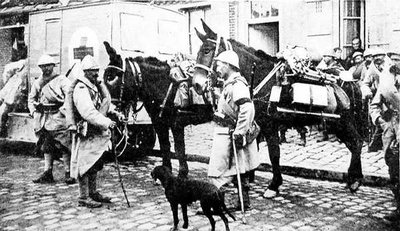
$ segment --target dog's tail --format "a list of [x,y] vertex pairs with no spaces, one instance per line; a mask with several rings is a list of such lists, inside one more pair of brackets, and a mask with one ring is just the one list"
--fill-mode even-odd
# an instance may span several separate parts
[[236,220],[236,219],[233,214],[231,214],[227,208],[225,203],[224,196],[225,193],[221,191],[219,191],[218,194],[218,196],[220,200],[221,206],[224,212],[225,211],[235,222]]

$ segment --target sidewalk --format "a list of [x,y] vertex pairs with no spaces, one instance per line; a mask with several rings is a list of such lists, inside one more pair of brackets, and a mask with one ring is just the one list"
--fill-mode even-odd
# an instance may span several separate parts
[[[333,135],[329,135],[330,140],[323,142],[317,142],[317,138],[321,138],[321,133],[314,128],[307,135],[307,143],[305,147],[298,145],[299,140],[299,136],[295,130],[288,130],[286,135],[288,143],[281,144],[281,159],[282,173],[294,176],[299,176],[307,178],[312,178],[344,182],[350,162],[351,154],[344,144],[339,142],[337,138]],[[197,161],[207,163],[212,145],[212,134],[213,130],[211,122],[203,125],[188,126],[185,131],[186,152],[188,155],[189,160]],[[362,165],[364,177],[364,184],[375,186],[381,186],[385,185],[389,179],[388,169],[385,163],[382,151],[367,153],[367,144],[364,144],[362,151]],[[267,144],[263,141],[260,145],[260,151],[263,165],[259,168],[271,172],[271,164],[269,158]]]

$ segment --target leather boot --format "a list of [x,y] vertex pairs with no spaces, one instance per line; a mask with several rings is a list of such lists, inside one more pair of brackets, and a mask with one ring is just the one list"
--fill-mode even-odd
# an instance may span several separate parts
[[33,180],[33,183],[39,183],[44,184],[49,183],[53,183],[55,182],[53,177],[52,170],[50,169],[48,170],[47,170],[42,174],[37,179]]
[[302,132],[300,134],[300,144],[299,145],[304,147],[305,145],[306,147],[306,133]]
[[98,208],[102,206],[102,203],[95,201],[91,198],[89,197],[85,198],[79,198],[78,200],[78,204],[79,206],[83,206],[89,208]]
[[[243,175],[241,175],[242,190],[243,200],[244,210],[249,210],[250,208],[250,204],[249,191],[250,187],[249,183],[249,179]],[[241,206],[240,197],[238,194],[238,199],[235,204],[233,208],[229,208],[227,209],[231,210],[241,211]],[[239,188],[237,184],[236,186],[239,193]]]
[[65,172],[65,180],[64,180],[67,185],[74,184],[76,183],[76,180],[74,178],[70,177],[70,172]]
[[80,196],[78,200],[78,205],[90,208],[97,208],[102,206],[102,203],[95,201],[91,198],[88,195],[88,186],[89,188],[88,182],[88,178],[87,174],[82,175],[84,176],[78,177],[79,188]]
[[95,201],[103,203],[111,203],[111,199],[112,198],[101,195],[97,190],[97,172],[92,173],[88,174],[89,197]]

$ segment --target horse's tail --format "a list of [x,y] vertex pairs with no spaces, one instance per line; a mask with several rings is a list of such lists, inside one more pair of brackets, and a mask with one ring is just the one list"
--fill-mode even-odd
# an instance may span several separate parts
[[358,133],[365,139],[368,135],[368,117],[367,113],[364,112],[362,101],[362,95],[360,87],[357,82],[345,82],[342,86],[343,89],[349,98],[350,102],[350,109],[349,111],[343,113],[349,113],[352,118],[355,124],[355,127]]

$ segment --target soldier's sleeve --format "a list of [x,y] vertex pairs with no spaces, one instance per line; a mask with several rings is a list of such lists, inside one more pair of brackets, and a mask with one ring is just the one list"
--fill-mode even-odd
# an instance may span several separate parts
[[373,123],[376,125],[378,124],[378,120],[381,115],[382,109],[382,105],[384,101],[383,97],[379,89],[378,91],[375,95],[372,100],[369,108],[370,112],[370,115]]
[[371,88],[373,79],[372,81],[372,75],[370,71],[367,71],[365,74],[365,76],[362,82],[361,87],[361,88],[365,95],[372,95],[372,91]]
[[31,90],[28,96],[28,108],[30,112],[31,116],[35,110],[36,110],[34,104],[34,103],[38,101],[38,97],[39,91],[37,82],[35,81],[32,85]]
[[61,87],[62,93],[64,97],[64,101],[66,97],[69,91],[70,91],[71,83],[70,79],[68,79],[68,78],[64,76],[62,80]]
[[254,114],[254,106],[250,98],[250,95],[248,87],[243,83],[239,81],[233,85],[233,100],[238,107],[239,109],[237,121],[235,131],[234,133],[237,134],[245,135],[250,128],[250,122],[252,121],[252,117]]
[[21,68],[14,62],[12,63],[10,63],[5,66],[2,78],[4,84],[8,82],[7,81]]
[[109,126],[111,122],[111,120],[99,112],[95,107],[91,99],[89,91],[85,85],[81,83],[78,83],[75,88],[73,94],[73,101],[75,106],[81,117],[89,123],[104,130],[108,129]]

